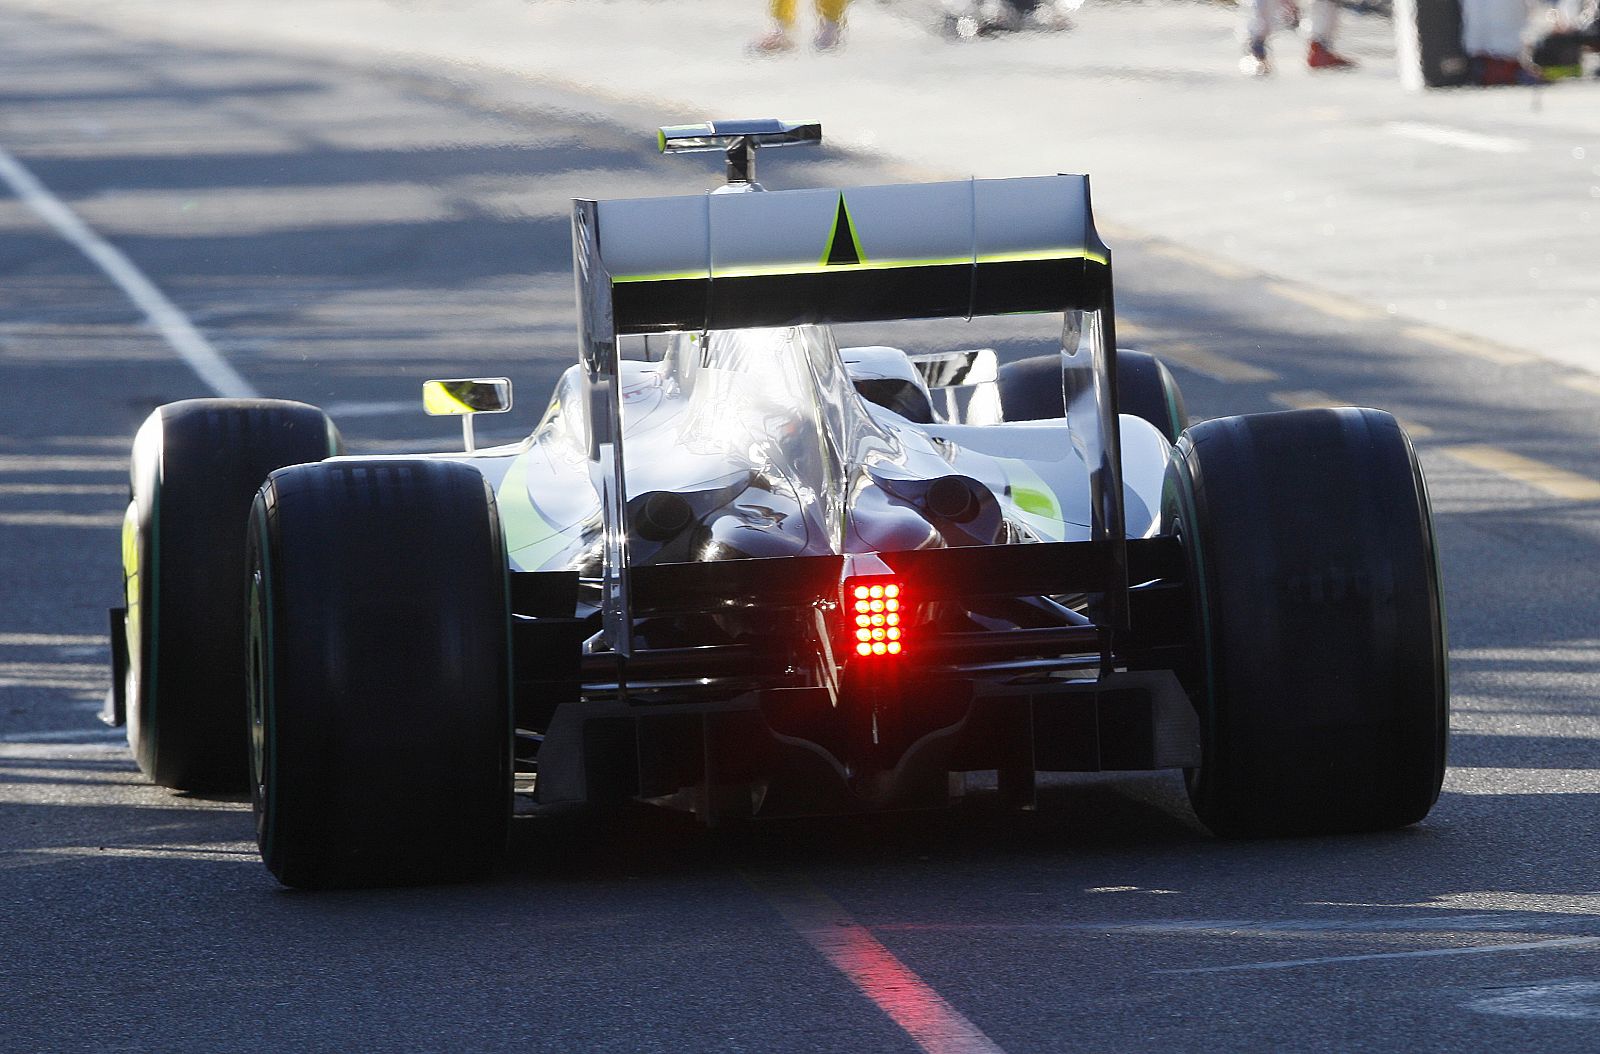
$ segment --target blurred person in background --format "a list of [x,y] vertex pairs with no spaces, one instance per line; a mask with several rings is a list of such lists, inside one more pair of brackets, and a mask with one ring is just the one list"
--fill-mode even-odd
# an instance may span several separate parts
[[[1272,72],[1266,42],[1278,22],[1291,29],[1297,29],[1301,21],[1300,10],[1294,0],[1240,0],[1239,6],[1243,15],[1246,52],[1240,63],[1241,71],[1251,76],[1264,76]],[[1334,51],[1333,42],[1337,29],[1340,9],[1336,0],[1310,0],[1309,41],[1306,57],[1308,67],[1315,70],[1352,68],[1356,63]]]
[[[797,0],[770,0],[769,10],[775,25],[771,32],[756,41],[751,50],[761,54],[774,54],[789,51],[794,47],[793,34],[795,29]],[[845,27],[845,12],[850,0],[813,0],[818,23],[814,46],[821,51],[834,50],[842,44]]]

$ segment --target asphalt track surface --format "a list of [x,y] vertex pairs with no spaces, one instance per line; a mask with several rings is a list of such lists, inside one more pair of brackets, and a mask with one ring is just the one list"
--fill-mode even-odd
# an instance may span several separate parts
[[[466,887],[309,895],[281,890],[255,858],[248,804],[150,788],[93,713],[107,685],[104,610],[117,602],[117,540],[130,436],[156,404],[211,393],[110,276],[11,191],[0,192],[0,1012],[0,1050],[438,1049],[588,1051],[1591,1050],[1600,1008],[1600,869],[1594,861],[1600,788],[1599,459],[1594,438],[1598,396],[1563,369],[1520,355],[1446,354],[1400,321],[1315,311],[1250,275],[1133,231],[1115,237],[1124,341],[1169,356],[1196,417],[1334,401],[1386,405],[1413,426],[1435,500],[1449,601],[1454,701],[1452,768],[1437,809],[1417,828],[1380,836],[1239,843],[1212,839],[1195,824],[1175,775],[1062,778],[1047,785],[1037,814],[1006,815],[979,793],[949,814],[774,824],[718,835],[656,810],[520,818],[504,868]],[[448,447],[454,428],[412,410],[425,376],[504,371],[518,384],[519,409],[485,428],[506,437],[529,428],[573,345],[567,198],[697,190],[711,173],[653,157],[648,131],[560,93],[506,107],[470,84],[241,50],[156,48],[69,21],[0,14],[0,147],[154,284],[254,389],[330,407],[359,451]],[[773,186],[827,185],[885,178],[870,165],[828,152],[765,167]],[[1033,333],[987,332],[1009,356],[1034,350]],[[929,346],[976,336],[925,329]]]

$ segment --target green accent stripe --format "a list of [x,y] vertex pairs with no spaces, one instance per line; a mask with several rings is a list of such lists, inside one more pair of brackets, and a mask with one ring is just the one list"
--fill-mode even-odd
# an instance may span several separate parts
[[532,450],[516,456],[496,492],[496,502],[502,526],[505,547],[511,557],[523,569],[534,570],[546,559],[567,545],[568,540],[558,527],[541,515],[530,496],[527,480],[529,459],[534,455]]
[[1031,262],[1079,260],[1106,265],[1110,262],[1105,254],[1084,250],[1048,249],[982,255],[975,259],[968,257],[871,260],[856,264],[807,264],[755,265],[721,268],[712,273],[706,270],[667,272],[612,276],[613,285],[656,282],[832,273],[860,270],[883,270]]
[[867,265],[868,259],[862,248],[843,193],[840,193],[833,225],[819,263],[824,266],[830,266],[838,237],[841,217],[848,233],[856,262],[841,261],[832,263],[834,267]]

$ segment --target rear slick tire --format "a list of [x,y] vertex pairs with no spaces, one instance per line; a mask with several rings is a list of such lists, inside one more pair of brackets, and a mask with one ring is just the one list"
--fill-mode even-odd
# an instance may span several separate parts
[[1223,836],[1310,835],[1398,828],[1422,820],[1437,799],[1446,764],[1448,692],[1443,608],[1433,526],[1425,485],[1412,445],[1392,416],[1379,410],[1349,408],[1264,414],[1209,420],[1185,431],[1165,480],[1164,513],[1184,544],[1195,601],[1195,661],[1186,673],[1202,727],[1202,764],[1188,774],[1189,796],[1200,821]]
[[249,683],[253,801],[262,860],[285,885],[310,888],[353,887],[441,882],[476,877],[492,867],[505,845],[512,804],[512,719],[507,560],[493,493],[480,473],[468,465],[441,460],[389,459],[305,465],[271,475],[250,514]]
[[253,497],[269,473],[285,466],[317,461],[341,451],[339,432],[320,409],[301,403],[273,400],[196,399],[164,405],[151,414],[138,433],[132,457],[130,506],[124,525],[123,549],[127,642],[128,739],[141,769],[155,784],[185,791],[242,791],[248,783],[244,663],[244,593],[245,527]]
[[[1163,363],[1153,355],[1133,350],[1118,350],[1116,357],[1116,380],[1119,412],[1141,418],[1156,427],[1169,443],[1175,443],[1188,421],[1181,391],[1175,379]],[[997,382],[1003,419],[1008,422],[1062,418],[1065,414],[1060,355],[1042,355],[1019,360],[1000,366]]]

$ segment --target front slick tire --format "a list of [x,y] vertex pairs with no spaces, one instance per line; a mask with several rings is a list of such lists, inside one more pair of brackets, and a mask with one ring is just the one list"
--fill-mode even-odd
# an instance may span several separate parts
[[457,462],[395,459],[300,466],[272,474],[256,499],[250,521],[250,683],[253,795],[259,845],[266,866],[287,886],[318,888],[427,883],[476,877],[491,867],[504,847],[511,811],[511,692],[505,550],[492,493],[477,470]]
[[1167,478],[1165,505],[1187,553],[1196,602],[1197,638],[1191,684],[1202,726],[1202,765],[1189,774],[1189,795],[1200,820],[1224,836],[1302,835],[1391,829],[1420,821],[1437,799],[1445,768],[1447,715],[1446,649],[1434,534],[1425,485],[1412,446],[1392,416],[1379,410],[1351,409],[1297,411],[1215,419],[1185,432]]
[[253,497],[270,471],[294,464],[319,461],[341,450],[340,434],[322,410],[288,401],[201,399],[164,405],[149,416],[135,442],[132,471],[132,497],[124,543],[130,667],[128,699],[130,745],[142,770],[158,785],[186,791],[215,792],[243,791],[249,779],[244,709],[244,528]]

